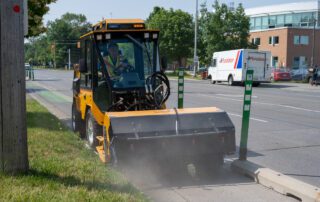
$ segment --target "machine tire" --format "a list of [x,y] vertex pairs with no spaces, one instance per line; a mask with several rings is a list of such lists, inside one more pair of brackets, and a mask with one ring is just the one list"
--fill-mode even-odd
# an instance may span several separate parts
[[79,136],[81,139],[85,139],[86,135],[86,126],[85,122],[81,120],[81,123],[79,127]]
[[233,86],[234,84],[233,77],[231,74],[228,78],[228,84],[229,86]]
[[223,154],[217,154],[215,155],[203,157],[199,159],[195,162],[196,172],[198,177],[201,178],[206,179],[206,178],[214,175],[219,169],[223,164],[224,158]]
[[77,111],[75,102],[73,102],[72,105],[72,113],[71,111],[72,118],[71,116],[72,122],[72,128],[74,132],[78,132],[80,131],[80,127],[81,121],[80,113]]
[[100,134],[102,134],[102,130],[101,126],[97,123],[92,114],[91,110],[89,109],[87,113],[86,120],[86,139],[88,143],[88,144],[91,148],[95,148],[98,144],[98,140],[95,138]]

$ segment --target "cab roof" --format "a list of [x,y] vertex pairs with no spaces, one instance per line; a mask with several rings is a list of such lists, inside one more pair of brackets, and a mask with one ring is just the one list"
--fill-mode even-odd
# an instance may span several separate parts
[[105,19],[97,23],[92,26],[92,31],[80,37],[81,38],[97,33],[114,32],[144,32],[148,31],[153,32],[159,32],[159,30],[154,30],[146,29],[145,21],[141,19]]

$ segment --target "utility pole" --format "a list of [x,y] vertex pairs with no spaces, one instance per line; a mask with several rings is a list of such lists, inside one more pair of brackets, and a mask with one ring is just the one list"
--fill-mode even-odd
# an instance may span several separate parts
[[69,47],[68,52],[68,70],[72,69],[71,68],[71,50]]
[[314,68],[315,64],[314,62],[315,50],[315,30],[317,21],[313,16],[313,26],[314,24],[313,29],[313,34],[312,53],[311,63],[311,67]]
[[[73,42],[74,41],[76,40],[69,40],[67,41],[73,41],[72,42],[69,42],[59,41],[55,41],[53,45],[52,46],[53,52],[54,68],[56,68],[56,55],[57,45],[77,45],[77,43],[75,42]],[[68,68],[70,71],[71,67],[71,48],[68,48],[68,52],[67,50],[68,56]]]
[[198,64],[198,59],[199,61],[197,54],[197,39],[198,23],[198,0],[196,0],[196,7],[195,22],[195,31],[194,46],[194,70],[193,77],[196,77],[197,68]]
[[3,1],[0,1],[0,172],[15,173],[28,171],[28,159],[27,136],[26,121],[26,92],[24,58],[24,14],[26,10],[24,6],[27,6],[27,1],[21,0],[7,0]]
[[53,51],[54,57],[54,69],[56,69],[56,44],[55,41],[53,47],[54,49],[54,53]]

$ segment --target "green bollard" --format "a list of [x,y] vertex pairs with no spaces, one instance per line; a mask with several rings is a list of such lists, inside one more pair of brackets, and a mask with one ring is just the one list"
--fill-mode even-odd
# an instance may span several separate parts
[[181,109],[183,108],[184,96],[184,68],[179,68],[178,75],[178,108]]
[[254,71],[252,70],[247,70],[246,74],[245,89],[243,107],[242,126],[241,133],[240,148],[239,155],[240,153],[239,160],[246,160],[247,158],[247,145],[248,139],[249,125],[250,119],[251,99],[252,93],[253,75]]

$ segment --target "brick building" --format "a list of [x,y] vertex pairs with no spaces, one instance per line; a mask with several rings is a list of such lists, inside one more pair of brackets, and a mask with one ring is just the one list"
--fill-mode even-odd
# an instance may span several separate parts
[[313,47],[314,49],[314,65],[320,66],[320,44],[319,15],[320,1],[312,1],[310,2],[293,3],[269,6],[246,9],[246,13],[250,18],[250,40],[257,45],[259,50],[270,50],[272,55],[271,62],[272,66],[277,67],[300,68],[305,68],[313,64],[312,63]]

